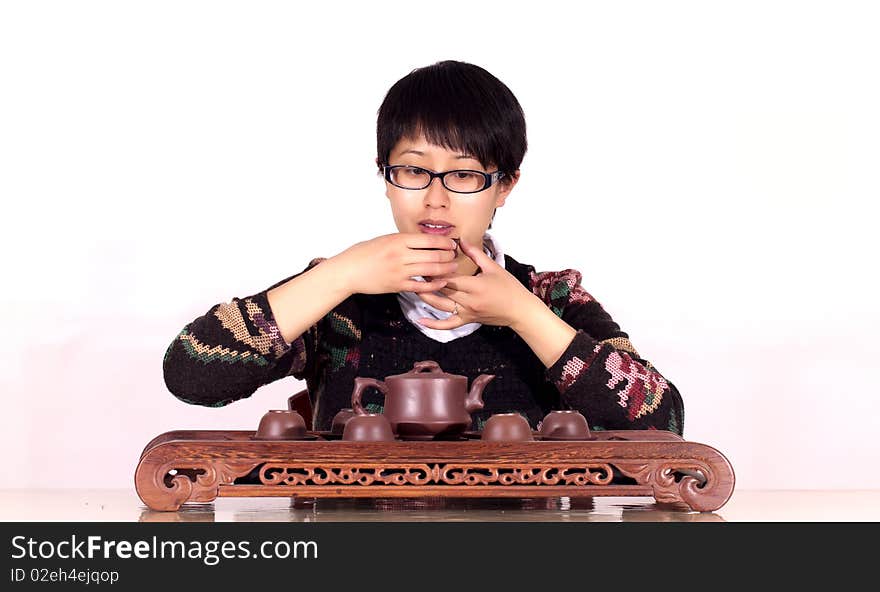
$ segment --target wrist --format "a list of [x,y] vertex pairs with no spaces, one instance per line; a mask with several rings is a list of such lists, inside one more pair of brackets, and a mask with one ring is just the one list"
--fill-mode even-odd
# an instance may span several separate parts
[[530,292],[525,292],[519,304],[512,307],[514,311],[513,316],[509,323],[509,327],[520,336],[524,333],[528,331],[530,326],[534,324],[548,313],[553,314],[540,298]]
[[340,259],[341,254],[325,259],[320,266],[326,266],[325,269],[328,285],[333,292],[340,301],[344,300],[353,295],[356,291],[351,282],[352,275],[349,271],[345,263],[344,259]]
[[577,331],[547,307],[545,303],[536,296],[534,296],[530,305],[520,307],[521,311],[516,321],[510,326],[531,349],[547,369],[555,364],[577,335]]

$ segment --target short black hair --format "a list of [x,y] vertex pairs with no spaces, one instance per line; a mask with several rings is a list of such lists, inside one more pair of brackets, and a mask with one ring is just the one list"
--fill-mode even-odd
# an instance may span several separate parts
[[516,97],[504,83],[483,68],[469,63],[447,60],[414,70],[394,84],[387,93],[378,112],[377,125],[377,155],[379,165],[387,164],[392,150],[401,139],[414,137],[421,133],[431,143],[472,155],[487,169],[492,164],[505,174],[501,181],[509,180],[519,168],[527,149],[526,125],[523,111]]

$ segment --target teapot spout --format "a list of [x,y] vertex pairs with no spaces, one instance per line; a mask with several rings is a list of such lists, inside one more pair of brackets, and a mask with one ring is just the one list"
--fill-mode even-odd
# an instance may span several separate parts
[[474,379],[473,381],[465,403],[466,409],[468,413],[482,409],[484,405],[482,398],[482,394],[485,387],[491,380],[495,378],[495,375],[491,375],[483,374]]

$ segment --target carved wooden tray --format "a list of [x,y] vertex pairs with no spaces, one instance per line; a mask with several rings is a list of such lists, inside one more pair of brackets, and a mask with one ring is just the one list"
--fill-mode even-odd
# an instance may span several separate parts
[[135,472],[135,487],[142,501],[152,510],[177,511],[186,502],[210,502],[219,496],[286,497],[318,498],[327,497],[419,498],[440,496],[481,498],[508,497],[652,496],[659,502],[682,502],[695,511],[713,511],[724,505],[732,495],[735,479],[733,468],[721,452],[704,444],[686,441],[671,432],[650,430],[642,431],[593,431],[594,441],[484,442],[474,437],[451,441],[344,442],[327,432],[309,432],[311,439],[299,441],[253,440],[254,431],[170,431],[155,438],[145,447]]

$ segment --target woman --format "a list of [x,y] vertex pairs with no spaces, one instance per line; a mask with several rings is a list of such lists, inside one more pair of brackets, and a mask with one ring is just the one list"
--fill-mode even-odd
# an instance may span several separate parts
[[[217,305],[185,327],[168,348],[163,363],[168,390],[187,403],[219,407],[251,395],[261,386],[290,375],[307,383],[314,410],[314,429],[327,430],[338,410],[349,406],[355,376],[383,378],[411,370],[415,361],[436,360],[445,371],[473,378],[480,374],[496,374],[483,393],[485,407],[473,416],[476,430],[494,413],[518,411],[534,426],[552,409],[568,408],[582,411],[593,429],[660,429],[683,433],[683,404],[677,389],[639,355],[624,332],[582,286],[578,271],[539,272],[506,254],[488,232],[496,209],[503,206],[518,180],[527,145],[524,115],[516,98],[504,84],[484,69],[463,62],[446,61],[413,71],[390,88],[379,111],[377,126],[377,162],[398,232],[359,243],[328,259],[313,259],[304,271],[252,296]],[[371,388],[362,398],[369,411],[382,410],[382,395]]]

